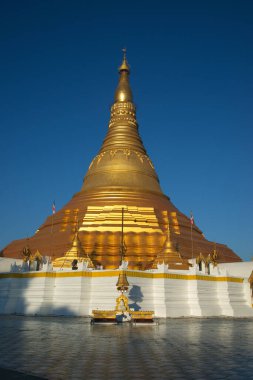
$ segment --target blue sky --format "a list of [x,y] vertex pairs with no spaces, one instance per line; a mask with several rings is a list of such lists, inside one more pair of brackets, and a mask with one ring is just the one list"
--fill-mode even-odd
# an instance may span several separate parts
[[1,130],[0,151],[0,213],[0,248],[15,238],[31,236],[51,212],[53,199],[58,210],[81,188],[83,178],[91,161],[100,147],[107,129],[109,111],[118,77],[117,70],[122,58],[121,48],[126,46],[131,67],[131,84],[136,105],[140,132],[147,150],[155,165],[163,190],[180,210],[188,215],[193,210],[196,223],[208,239],[227,244],[246,260],[253,258],[253,235],[252,230],[253,200],[252,156],[253,134],[252,124],[253,50],[253,5],[251,1],[155,1],[101,2],[41,0],[6,1],[1,7],[0,24],[1,59],[0,64],[0,126]]

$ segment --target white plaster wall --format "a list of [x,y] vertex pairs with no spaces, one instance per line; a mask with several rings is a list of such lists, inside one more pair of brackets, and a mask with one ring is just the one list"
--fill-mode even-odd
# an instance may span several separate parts
[[81,293],[82,287],[81,288],[82,277],[81,276],[77,277],[55,277],[53,297],[52,301],[53,305],[53,311],[55,314],[66,315],[79,315]]
[[0,284],[1,288],[0,303],[0,310],[2,314],[12,314],[14,313],[32,315],[37,314],[43,301],[45,284],[45,278],[41,277],[39,278],[7,278],[1,279]]
[[[188,300],[189,295],[188,294],[188,281],[184,280],[172,279],[164,279],[164,299],[165,315],[160,316],[169,317],[190,316],[190,310]],[[157,289],[157,280],[154,280],[154,285]]]
[[188,281],[189,297],[189,302],[191,310],[191,316],[206,316],[204,317],[213,316],[217,316],[221,315],[221,309],[218,300],[217,281],[191,280],[193,281]]
[[219,296],[219,302],[222,311],[222,315],[232,316],[237,317],[245,317],[252,316],[253,309],[250,304],[247,290],[249,290],[249,287],[245,287],[245,282],[241,283],[231,282],[217,282],[219,290],[218,294]]
[[44,291],[42,301],[39,308],[37,313],[40,315],[54,315],[54,302],[53,304],[54,299],[55,281],[55,277],[46,277],[44,283],[43,281],[44,287]]
[[[44,277],[37,277],[35,272],[35,277],[27,278],[0,278],[0,314],[11,314],[16,313],[30,315],[62,315],[85,316],[90,315],[92,310],[97,308],[106,310],[115,309],[115,300],[119,294],[116,288],[117,276],[93,277],[85,276],[81,271],[79,276],[56,277],[52,274]],[[154,310],[156,317],[207,316],[253,316],[253,309],[250,305],[249,283],[245,282],[212,281],[162,278],[129,277],[128,280],[130,285],[128,294],[130,306],[141,310]]]
[[90,293],[91,295],[91,287],[92,281],[91,277],[82,277],[80,283],[80,291],[79,310],[78,315],[82,316],[86,316],[91,314],[91,307],[90,303],[91,299]]
[[231,276],[247,278],[249,278],[253,270],[253,261],[249,261],[249,262],[228,263],[225,263],[219,264],[218,268],[221,270],[226,270],[228,275]]
[[89,307],[88,311],[90,315],[93,309],[107,310],[111,310],[115,308],[115,300],[119,294],[117,291],[116,284],[118,277],[91,277],[90,288]]
[[16,272],[22,268],[23,261],[24,260],[20,259],[4,258],[0,257],[0,273],[9,272]]

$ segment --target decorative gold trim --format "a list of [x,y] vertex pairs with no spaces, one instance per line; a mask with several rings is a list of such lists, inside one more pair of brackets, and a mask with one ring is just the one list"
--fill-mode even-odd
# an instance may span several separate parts
[[[95,319],[112,319],[116,318],[117,310],[92,310],[92,317]],[[126,311],[129,312],[133,320],[139,320],[137,319],[146,320],[152,320],[154,316],[154,312],[152,311]]]
[[[41,277],[39,278],[48,277],[97,277],[117,277],[122,272],[118,270],[112,271],[96,271],[60,272],[36,272],[28,273],[30,272],[20,273],[1,273],[0,278],[30,278]],[[201,275],[187,275],[168,273],[155,273],[147,272],[127,271],[127,276],[130,277],[146,278],[157,279],[163,279],[186,280],[214,281],[223,282],[228,282],[243,283],[244,279],[235,277],[217,277]]]
[[144,320],[142,319],[147,320],[152,320],[154,316],[154,312],[152,311],[131,311],[131,316],[133,320],[137,319],[137,320],[139,319]]
[[[114,149],[102,151],[102,152],[95,156],[91,163],[89,167],[89,171],[96,161],[96,165],[98,165],[103,157],[107,154],[108,154],[111,160],[115,158],[117,153],[122,153],[126,158],[127,159],[134,153],[139,160],[143,165],[145,159],[152,169],[154,169],[154,166],[150,158],[146,154],[139,152],[135,150],[124,148],[117,148],[119,149]],[[156,177],[155,175],[152,176]],[[118,170],[121,171],[121,170],[122,169]]]
[[98,319],[114,319],[116,318],[116,314],[115,310],[92,310],[92,314],[93,318]]

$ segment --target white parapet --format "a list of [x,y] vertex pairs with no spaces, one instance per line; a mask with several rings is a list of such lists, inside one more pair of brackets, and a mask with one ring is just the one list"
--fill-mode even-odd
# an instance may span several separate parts
[[249,278],[253,270],[253,261],[248,261],[250,262],[243,262],[229,263],[225,263],[219,264],[219,269],[221,270],[225,270],[229,276],[232,276],[245,278]]
[[0,273],[11,272],[20,272],[22,271],[23,261],[22,259],[18,259],[6,258],[0,257]]

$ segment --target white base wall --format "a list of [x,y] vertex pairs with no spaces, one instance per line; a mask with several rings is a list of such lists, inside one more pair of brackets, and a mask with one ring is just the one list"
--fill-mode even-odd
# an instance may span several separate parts
[[[129,284],[129,290],[128,295],[130,307],[136,310],[153,310],[156,317],[187,317],[194,316],[203,317],[220,316],[243,317],[253,317],[253,309],[251,303],[250,288],[247,280],[217,276],[199,276],[195,273],[188,271],[184,275],[170,272],[154,273],[126,271]],[[0,314],[9,314],[71,316],[90,316],[93,309],[108,310],[115,308],[115,300],[119,294],[116,288],[119,271],[111,271],[102,270],[98,271],[90,271],[39,272],[0,274]]]

